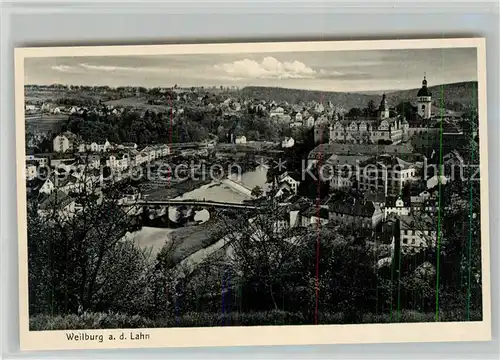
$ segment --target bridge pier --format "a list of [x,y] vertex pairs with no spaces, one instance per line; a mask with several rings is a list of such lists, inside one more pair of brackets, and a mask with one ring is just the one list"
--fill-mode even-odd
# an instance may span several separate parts
[[150,226],[159,227],[174,228],[178,228],[182,226],[181,224],[170,219],[169,212],[170,206],[163,207],[164,210],[161,213],[152,208],[151,210],[149,206],[144,206],[143,209],[142,219],[143,224]]

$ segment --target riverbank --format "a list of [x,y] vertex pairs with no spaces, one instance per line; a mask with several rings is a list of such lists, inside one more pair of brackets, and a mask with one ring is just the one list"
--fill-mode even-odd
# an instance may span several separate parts
[[220,240],[217,234],[222,234],[225,225],[222,220],[215,219],[211,219],[201,224],[174,229],[166,228],[144,227],[133,233],[129,233],[125,235],[125,239],[132,241],[141,248],[148,251],[151,251],[151,255],[155,257],[166,244],[173,243],[173,260],[177,263],[189,257],[196,258],[196,253]]
[[[211,246],[222,240],[225,235],[224,231],[227,227],[223,220],[216,218],[210,218],[209,211],[203,210],[197,212],[194,220],[202,222],[198,225],[176,228],[161,228],[145,226],[133,233],[127,234],[127,238],[132,240],[143,249],[150,249],[154,257],[168,242],[174,241],[174,259],[179,262],[189,257],[189,262],[196,263],[206,255],[212,248],[203,251],[199,251]],[[193,199],[197,200],[220,201],[231,203],[242,203],[250,198],[220,183],[206,180],[188,180],[180,184],[173,185],[168,188],[159,190],[149,194],[147,198],[169,198],[177,200]],[[241,182],[250,187],[258,186],[262,187],[266,183],[267,173],[267,167],[259,166],[253,171],[242,174]],[[175,208],[170,208],[168,216],[171,220],[175,219]]]

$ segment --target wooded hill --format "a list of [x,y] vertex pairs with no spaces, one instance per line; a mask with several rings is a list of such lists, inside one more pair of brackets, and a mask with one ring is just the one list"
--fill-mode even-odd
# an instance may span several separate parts
[[[296,103],[314,101],[321,102],[326,105],[330,100],[335,105],[339,105],[347,110],[354,107],[360,108],[364,108],[370,100],[373,100],[377,105],[380,101],[383,90],[378,95],[373,93],[369,94],[349,92],[331,92],[307,90],[272,87],[249,86],[241,89],[241,96],[247,98],[263,99],[269,101],[273,100],[278,102],[283,101],[290,103]],[[469,81],[471,82],[464,82],[445,84],[428,87],[433,95],[433,105],[438,106],[443,103],[446,109],[459,111],[473,103],[474,95],[477,100],[477,82]],[[403,101],[409,101],[414,102],[419,88],[415,88],[410,90],[388,91],[386,93],[389,105],[394,106]]]

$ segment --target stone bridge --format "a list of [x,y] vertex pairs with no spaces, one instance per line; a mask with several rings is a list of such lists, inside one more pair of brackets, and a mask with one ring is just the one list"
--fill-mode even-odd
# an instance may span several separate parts
[[223,211],[235,209],[248,210],[252,211],[257,209],[260,207],[252,204],[238,203],[233,203],[213,201],[189,199],[182,200],[164,199],[154,199],[149,200],[144,199],[123,201],[122,206],[127,207],[130,213],[138,215],[141,214],[145,215],[152,221],[156,219],[165,219],[161,221],[169,221],[169,209],[176,209],[176,211],[180,211],[182,221],[194,221],[194,217],[197,211],[204,209],[208,211],[211,217],[219,211]]
[[141,199],[139,200],[124,201],[122,206],[178,206],[182,205],[187,206],[203,207],[212,208],[224,208],[247,209],[257,209],[258,206],[249,204],[241,203],[234,203],[200,200],[191,199],[181,200],[168,199],[164,200],[159,199],[155,200],[149,200]]

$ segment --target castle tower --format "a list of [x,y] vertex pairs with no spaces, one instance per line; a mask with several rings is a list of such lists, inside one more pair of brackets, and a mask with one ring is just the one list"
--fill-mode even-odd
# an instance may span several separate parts
[[388,107],[386,96],[384,92],[378,111],[379,119],[381,120],[389,118],[389,105]]
[[428,90],[426,77],[424,74],[424,78],[422,82],[422,88],[418,91],[417,95],[418,111],[418,115],[425,119],[431,119],[431,107],[432,101],[431,92]]

